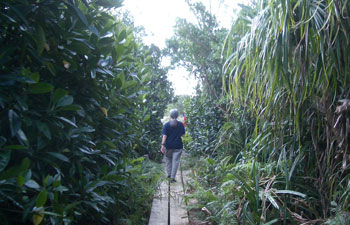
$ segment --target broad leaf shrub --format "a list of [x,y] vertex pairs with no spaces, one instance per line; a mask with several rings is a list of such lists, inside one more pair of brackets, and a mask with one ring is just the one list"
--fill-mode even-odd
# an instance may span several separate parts
[[162,52],[157,46],[151,45],[150,47],[146,47],[146,52],[148,53],[147,64],[152,72],[153,73],[146,76],[152,75],[144,86],[146,86],[142,96],[143,108],[142,112],[139,112],[142,122],[143,120],[142,135],[140,138],[141,142],[140,148],[137,149],[139,153],[148,154],[150,158],[157,161],[161,161],[163,155],[159,152],[161,143],[161,131],[163,126],[161,119],[163,118],[168,104],[173,100],[174,96],[173,90],[170,83],[167,79],[168,68],[163,68],[160,66],[162,57]]
[[218,138],[218,134],[224,122],[224,116],[223,112],[218,109],[217,105],[214,100],[207,95],[200,91],[198,91],[196,96],[194,96],[189,100],[185,104],[185,110],[187,114],[187,123],[186,130],[191,138],[192,141],[188,142],[186,140],[185,146],[193,155],[200,156],[208,155],[214,157],[218,154],[217,150]]
[[147,213],[155,183],[159,176],[157,172],[148,173],[147,163],[133,159],[144,153],[138,151],[144,143],[139,139],[143,135],[149,111],[145,104],[151,91],[146,85],[158,76],[151,64],[154,59],[152,55],[144,49],[143,45],[135,41],[132,28],[126,26],[107,13],[108,9],[115,9],[121,5],[121,1],[31,1],[10,0],[0,2],[1,33],[0,38],[1,47],[0,64],[0,149],[0,218],[2,224],[102,224],[137,224],[147,223],[143,218]]

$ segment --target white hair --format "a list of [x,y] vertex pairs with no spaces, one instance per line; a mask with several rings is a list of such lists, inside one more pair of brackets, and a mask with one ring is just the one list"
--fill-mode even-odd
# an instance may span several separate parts
[[171,109],[170,112],[170,117],[173,119],[177,119],[177,118],[179,114],[177,109]]

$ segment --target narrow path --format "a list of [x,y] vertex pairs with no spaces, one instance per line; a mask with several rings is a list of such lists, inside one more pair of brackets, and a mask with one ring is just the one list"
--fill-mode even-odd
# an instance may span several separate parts
[[[181,171],[182,166],[180,163],[180,167],[177,173],[175,183],[170,183],[170,191],[168,193],[169,188],[169,184],[167,180],[161,183],[160,187],[157,193],[154,198],[152,206],[151,217],[150,215],[149,225],[188,225],[189,223],[188,215],[184,201],[184,188],[187,181],[188,177],[182,174],[187,174],[187,171]],[[168,207],[170,204],[170,223],[168,223]],[[163,164],[165,167],[164,159]],[[184,158],[182,155],[182,161]],[[170,202],[167,200],[170,199]],[[170,197],[168,194],[170,193]]]

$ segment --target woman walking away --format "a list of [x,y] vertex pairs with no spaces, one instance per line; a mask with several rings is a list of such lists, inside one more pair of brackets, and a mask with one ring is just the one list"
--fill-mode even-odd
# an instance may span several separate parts
[[185,134],[185,129],[182,123],[176,120],[179,114],[177,109],[172,109],[170,112],[170,121],[165,124],[162,130],[162,141],[161,152],[166,155],[167,170],[168,178],[170,178],[172,182],[176,182],[175,178],[180,161],[180,158],[182,153],[183,145],[181,137]]

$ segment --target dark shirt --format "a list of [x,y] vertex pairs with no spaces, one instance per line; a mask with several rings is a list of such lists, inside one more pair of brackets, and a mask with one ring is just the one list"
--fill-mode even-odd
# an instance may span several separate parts
[[181,136],[185,134],[185,129],[182,123],[178,121],[177,122],[177,126],[173,127],[171,127],[170,122],[167,122],[164,126],[162,130],[162,134],[167,136],[166,142],[165,143],[165,147],[168,149],[182,149],[183,147]]

